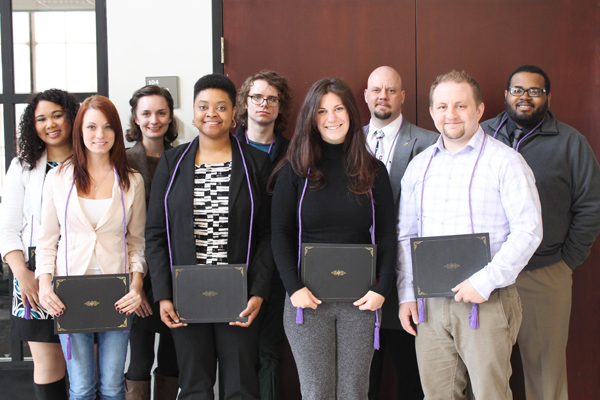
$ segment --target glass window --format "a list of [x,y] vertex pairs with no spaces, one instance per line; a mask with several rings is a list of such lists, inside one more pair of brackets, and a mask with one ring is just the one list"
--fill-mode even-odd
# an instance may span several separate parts
[[31,70],[31,54],[30,31],[30,14],[26,12],[13,12],[13,23],[14,63],[15,93],[32,93]]
[[95,11],[51,11],[31,12],[21,11],[13,13],[13,25],[15,88],[15,93],[27,93],[38,92],[53,88],[58,88],[73,92],[97,92],[96,36]]
[[97,92],[95,13],[84,11],[82,12],[37,12],[33,13],[34,70],[35,91],[39,92],[51,88],[60,88],[72,92]]

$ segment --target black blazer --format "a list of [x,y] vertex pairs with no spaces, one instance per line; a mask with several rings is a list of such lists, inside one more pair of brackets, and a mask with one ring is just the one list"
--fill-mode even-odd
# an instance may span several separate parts
[[[248,292],[250,296],[256,295],[268,299],[272,274],[275,267],[270,244],[270,212],[271,200],[266,188],[271,167],[271,163],[267,154],[242,142],[241,146],[247,165],[254,201],[254,215],[250,263],[248,271]],[[163,153],[153,179],[146,226],[146,251],[154,295],[154,302],[173,298],[168,246],[165,220],[164,197],[176,165],[188,144],[186,143]],[[169,225],[173,265],[196,265],[196,251],[193,227],[193,199],[195,158],[198,147],[197,137],[181,161],[168,197]],[[232,151],[232,166],[229,193],[228,263],[245,263],[247,255],[251,206],[250,197],[243,163],[236,139],[230,135]]]

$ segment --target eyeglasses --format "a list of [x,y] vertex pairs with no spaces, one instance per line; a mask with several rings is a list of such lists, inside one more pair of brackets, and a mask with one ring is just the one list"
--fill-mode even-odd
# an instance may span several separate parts
[[280,101],[280,99],[275,97],[271,97],[267,98],[257,95],[249,95],[248,97],[250,98],[252,103],[256,105],[262,105],[266,99],[266,101],[268,106],[273,107],[275,107],[279,105]]
[[529,96],[532,97],[538,97],[542,96],[543,93],[546,93],[546,90],[540,88],[534,87],[527,89],[526,89],[519,87],[510,87],[509,90],[510,94],[514,96],[520,97],[521,96],[526,92],[528,92]]

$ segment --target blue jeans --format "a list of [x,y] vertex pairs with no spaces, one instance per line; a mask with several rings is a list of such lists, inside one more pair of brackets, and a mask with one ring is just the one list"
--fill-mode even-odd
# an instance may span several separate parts
[[[67,368],[69,376],[70,391],[70,400],[95,400],[98,389],[102,400],[125,400],[124,373],[129,334],[121,331],[98,332],[98,370],[96,374],[94,350],[94,333],[84,333],[70,334],[72,359],[67,361]],[[67,334],[59,334],[60,340],[65,358],[67,353]]]

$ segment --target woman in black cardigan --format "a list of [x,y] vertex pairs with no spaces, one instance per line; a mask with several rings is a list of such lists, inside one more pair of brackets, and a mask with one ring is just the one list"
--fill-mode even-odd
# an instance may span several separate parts
[[[199,136],[191,142],[163,153],[153,180],[146,230],[146,249],[154,293],[154,300],[160,302],[161,319],[172,331],[180,373],[179,382],[181,389],[179,399],[213,399],[217,359],[219,363],[220,388],[225,399],[259,399],[258,379],[256,374],[257,346],[261,315],[260,307],[269,294],[271,277],[274,266],[270,244],[270,200],[266,188],[271,165],[268,155],[236,140],[229,132],[235,113],[236,86],[227,78],[218,74],[202,77],[194,86],[194,125],[199,129]],[[248,322],[184,324],[174,311],[170,259],[174,265],[247,263],[249,234],[252,238],[248,267],[248,304],[241,316],[248,316]],[[167,199],[170,237],[170,251],[167,236],[164,197],[170,184],[170,191]],[[204,228],[211,217],[228,224],[208,224],[212,229]],[[249,232],[252,206],[254,208],[253,231]],[[211,207],[202,207],[204,202],[211,202]],[[252,189],[252,199],[249,191],[248,180]],[[216,199],[228,199],[223,203]]]
[[[370,364],[378,334],[375,324],[379,322],[374,311],[379,309],[394,284],[393,277],[397,256],[397,243],[392,191],[385,166],[374,158],[367,149],[356,102],[348,85],[339,79],[322,79],[311,87],[299,112],[295,132],[286,157],[280,164],[273,196],[272,223],[272,239],[275,261],[288,295],[284,312],[284,326],[298,369],[303,400],[331,399],[356,400],[367,400]],[[298,278],[298,243],[368,244],[373,240],[377,245],[377,284],[353,303],[322,302]],[[374,240],[370,233],[374,228]]]

